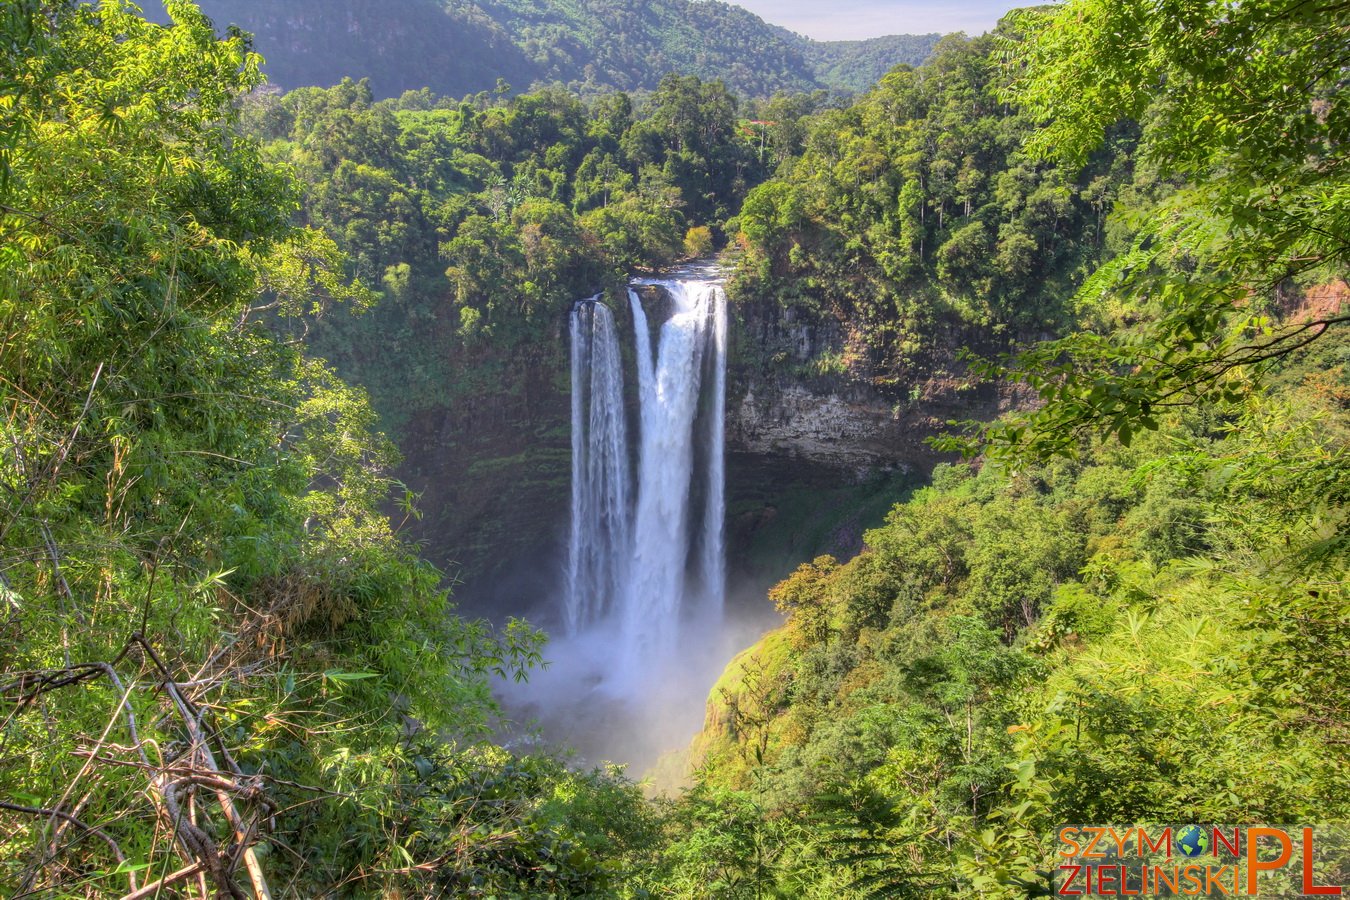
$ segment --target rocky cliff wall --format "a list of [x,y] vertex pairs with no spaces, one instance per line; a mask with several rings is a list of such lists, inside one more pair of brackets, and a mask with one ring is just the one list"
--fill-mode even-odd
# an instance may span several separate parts
[[991,385],[977,385],[957,360],[957,350],[980,336],[956,331],[941,335],[907,377],[884,385],[869,376],[864,359],[851,347],[845,324],[813,311],[742,302],[734,304],[727,424],[730,571],[742,581],[748,594],[757,595],[799,563],[823,552],[846,558],[861,550],[865,530],[880,524],[890,507],[924,479],[941,457],[926,442],[952,420],[995,417],[1015,402],[1014,396]]
[[956,360],[956,351],[975,336],[954,332],[946,335],[918,361],[909,380],[883,386],[868,377],[865,363],[852,356],[842,324],[820,314],[760,304],[737,305],[727,440],[732,450],[772,459],[792,457],[863,477],[873,470],[927,470],[938,458],[925,441],[951,420],[994,415],[1008,407],[1012,398],[990,386],[976,386]]

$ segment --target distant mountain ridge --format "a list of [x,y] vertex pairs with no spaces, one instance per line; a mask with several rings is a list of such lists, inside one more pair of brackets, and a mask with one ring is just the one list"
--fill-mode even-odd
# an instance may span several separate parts
[[519,90],[537,83],[560,82],[580,91],[652,90],[667,71],[723,79],[734,92],[749,97],[767,97],[778,91],[810,91],[821,87],[849,92],[867,88],[898,63],[918,64],[928,56],[940,35],[896,35],[867,41],[817,42],[768,23],[741,7],[713,0],[476,0],[200,0],[200,6],[222,30],[231,23],[253,34],[272,82],[284,88],[332,84],[344,77],[368,77],[377,96],[386,97],[425,86],[442,95],[457,96],[493,89],[501,78]]
[[821,42],[802,38],[804,53],[818,80],[832,89],[859,92],[866,91],[878,82],[882,76],[901,62],[917,66],[929,57],[941,35],[933,33],[924,35],[900,34],[861,40]]

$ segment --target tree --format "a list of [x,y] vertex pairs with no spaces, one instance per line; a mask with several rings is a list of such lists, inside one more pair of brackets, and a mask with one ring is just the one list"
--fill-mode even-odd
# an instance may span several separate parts
[[[785,161],[769,181],[750,192],[737,220],[747,245],[736,287],[769,300],[798,305],[849,322],[851,372],[884,388],[909,384],[946,366],[944,349],[953,339],[1005,344],[1060,327],[1073,316],[1065,301],[1078,274],[1096,264],[1101,252],[1093,207],[1076,182],[1075,170],[1027,159],[1017,148],[1033,124],[1017,108],[999,109],[994,37],[948,36],[939,43],[931,59],[916,69],[898,66],[848,109],[825,109],[813,116],[803,141],[802,159]],[[1126,140],[1093,158],[1089,168],[1109,188],[1128,176],[1128,167],[1116,164],[1129,148]]]
[[689,229],[686,233],[684,241],[685,254],[690,257],[707,257],[714,251],[714,242],[711,229],[707,226],[696,226]]
[[[501,633],[451,615],[438,573],[417,559],[382,509],[396,487],[388,472],[396,457],[364,395],[269,325],[341,299],[368,302],[370,293],[342,278],[345,263],[328,237],[293,225],[299,191],[289,172],[266,162],[257,143],[234,132],[237,99],[260,84],[259,60],[237,32],[221,38],[192,3],[170,0],[168,27],[147,22],[129,4],[8,3],[0,15],[6,177],[0,189],[0,571],[0,702],[6,722],[0,780],[0,893],[169,893],[190,877],[201,892],[243,897],[245,878],[261,896],[271,875],[300,879],[302,894],[324,894],[356,872],[405,864],[391,833],[417,815],[418,732],[480,740],[492,709],[487,679],[519,672],[537,657],[540,636],[518,623]],[[314,857],[264,858],[259,845],[270,827],[288,845],[304,832]]]
[[624,135],[624,150],[637,166],[650,165],[662,167],[672,184],[680,191],[691,215],[698,221],[721,221],[735,212],[732,199],[743,192],[755,152],[741,137],[737,124],[737,101],[721,81],[705,82],[694,76],[681,77],[673,74],[666,76],[650,99],[644,117]]
[[[1026,382],[1046,403],[1042,411],[971,431],[997,454],[1071,454],[1086,434],[1107,433],[1127,444],[1139,430],[1156,428],[1158,409],[1241,396],[1251,375],[1350,320],[1338,311],[1320,311],[1283,325],[1265,311],[1277,290],[1344,275],[1350,262],[1350,175],[1343,146],[1350,131],[1350,109],[1343,100],[1345,68],[1350,64],[1350,26],[1342,3],[1265,0],[1240,4],[1202,3],[1185,6],[1074,0],[1060,7],[1017,12],[1003,46],[1007,100],[1023,106],[1040,125],[1026,149],[1069,165],[1082,164],[1124,118],[1144,123],[1140,156],[1178,187],[1162,200],[1136,210],[1134,246],[1097,272],[1079,291],[1079,303],[1091,310],[1108,300],[1133,307],[1141,327],[1114,334],[1083,332],[984,368],[986,372]],[[974,452],[980,440],[943,444]]]
[[838,562],[831,556],[823,555],[808,563],[801,564],[794,573],[771,589],[768,596],[778,611],[790,617],[794,645],[800,647],[828,643],[832,613],[828,591],[829,575],[838,569]]

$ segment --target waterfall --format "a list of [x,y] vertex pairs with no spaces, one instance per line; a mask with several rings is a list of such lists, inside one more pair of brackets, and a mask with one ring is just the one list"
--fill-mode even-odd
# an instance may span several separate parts
[[654,365],[649,325],[641,299],[637,292],[630,288],[628,294],[634,325],[640,404],[640,408],[646,409],[653,401],[650,393],[655,383]]
[[713,354],[711,402],[708,418],[708,470],[700,562],[700,579],[705,607],[703,612],[714,620],[721,619],[724,604],[725,580],[724,524],[725,514],[725,419],[727,316],[725,292],[714,287],[712,299],[712,342]]
[[571,325],[572,382],[572,515],[564,614],[568,630],[573,633],[606,613],[606,604],[622,593],[631,543],[627,431],[624,411],[622,359],[613,314],[596,298],[575,305]]
[[638,494],[633,533],[632,567],[622,605],[619,633],[627,671],[634,671],[646,661],[667,657],[677,635],[690,545],[688,515],[694,456],[693,424],[698,405],[702,357],[707,331],[708,310],[681,282],[667,283],[675,313],[661,328],[651,383],[640,385],[641,413]]
[[[576,304],[571,321],[573,484],[565,616],[570,633],[605,628],[617,643],[608,674],[623,686],[671,658],[687,620],[716,621],[722,614],[724,588],[724,434],[726,338],[726,300],[721,286],[713,280],[677,279],[637,283],[659,286],[669,298],[671,311],[653,341],[643,300],[636,289],[627,292],[634,326],[637,391],[635,481],[629,473],[630,450],[624,426],[623,374],[612,312],[597,297]],[[694,508],[694,497],[702,497],[702,508]]]
[[583,425],[586,408],[586,385],[589,368],[589,355],[590,336],[583,304],[576,304],[571,312],[570,331],[571,382],[571,509],[567,579],[564,600],[564,620],[569,633],[575,633],[583,617],[582,605],[589,594],[589,572],[584,572],[583,559],[589,546],[587,513],[591,506],[590,499],[586,495],[586,477],[588,453],[587,430]]

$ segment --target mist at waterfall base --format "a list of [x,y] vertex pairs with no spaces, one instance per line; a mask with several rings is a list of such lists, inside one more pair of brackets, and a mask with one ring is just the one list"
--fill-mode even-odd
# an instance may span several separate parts
[[724,434],[727,330],[726,298],[714,268],[685,269],[669,278],[636,280],[627,293],[631,333],[599,296],[575,304],[570,317],[572,448],[572,486],[567,558],[556,595],[545,608],[548,668],[531,673],[528,683],[506,687],[502,697],[513,720],[534,719],[545,742],[575,749],[583,763],[625,762],[636,777],[664,752],[684,746],[701,726],[707,694],[731,656],[762,633],[763,623],[728,614],[726,599]]

